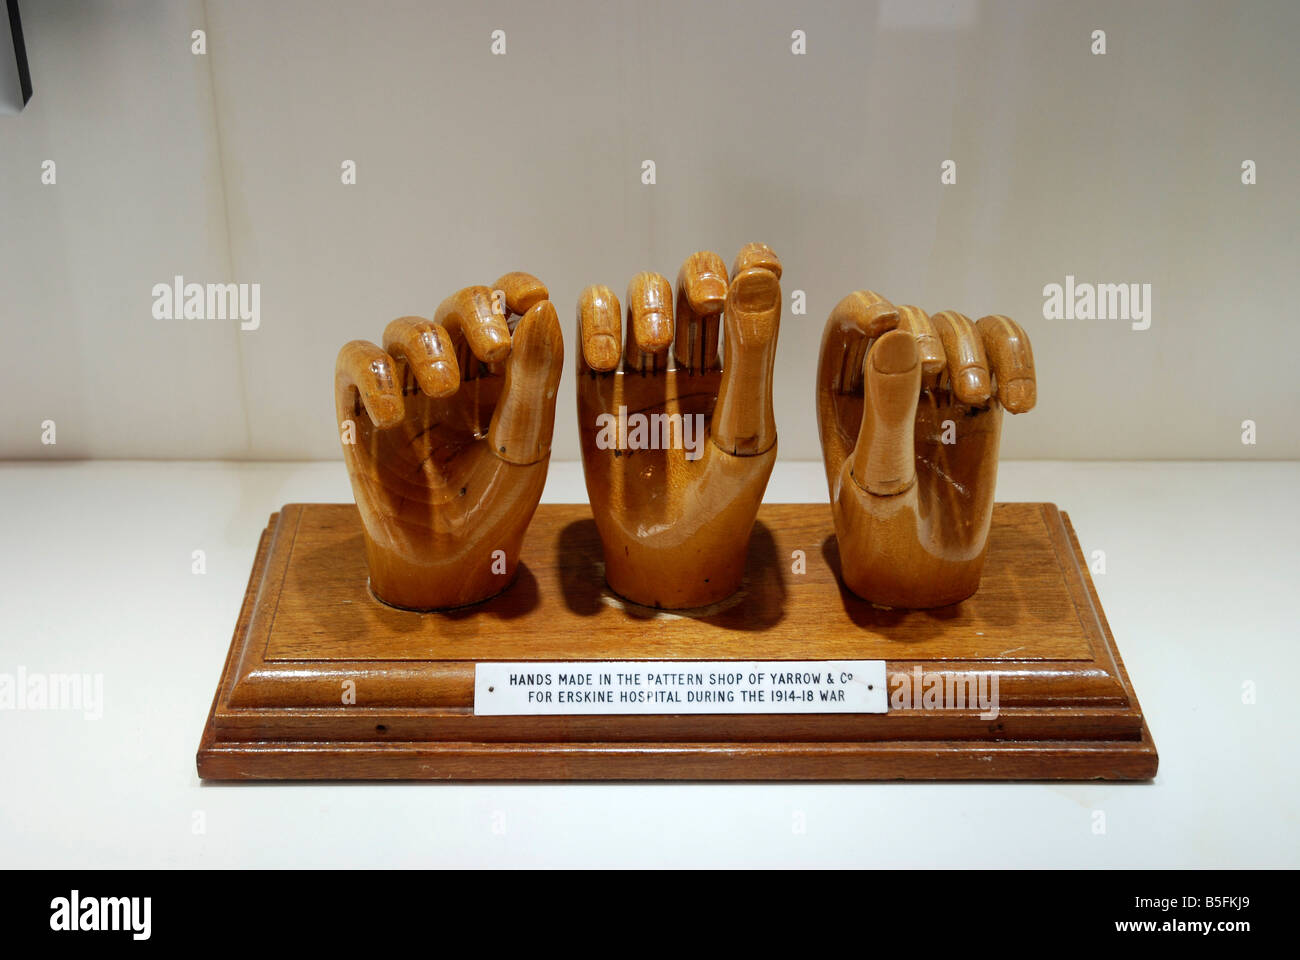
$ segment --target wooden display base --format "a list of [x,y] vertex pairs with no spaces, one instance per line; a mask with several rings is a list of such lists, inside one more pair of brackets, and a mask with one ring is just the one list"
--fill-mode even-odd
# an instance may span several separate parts
[[[1149,779],[1155,775],[1158,756],[1066,516],[1051,504],[1017,503],[996,506],[981,590],[960,605],[929,611],[895,611],[873,607],[840,588],[830,512],[825,505],[764,505],[753,534],[746,588],[723,604],[685,616],[631,605],[612,595],[603,583],[600,543],[587,505],[540,506],[527,533],[518,580],[501,595],[476,607],[423,615],[386,606],[369,594],[360,520],[353,505],[290,504],[273,516],[261,540],[235,634],[198,753],[198,774],[207,779],[816,779]],[[891,691],[916,669],[953,678],[997,674],[1001,701],[996,720],[981,719],[977,709],[892,709],[886,714],[554,716],[475,716],[475,662],[536,661],[886,659]],[[807,572],[792,573],[793,551],[804,551]]]

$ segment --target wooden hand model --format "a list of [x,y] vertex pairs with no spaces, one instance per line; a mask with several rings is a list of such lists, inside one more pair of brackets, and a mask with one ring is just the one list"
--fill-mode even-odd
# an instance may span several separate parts
[[[486,599],[505,589],[515,578],[522,539],[541,495],[548,467],[557,390],[563,363],[562,334],[545,285],[529,274],[509,273],[492,287],[470,286],[443,300],[433,320],[403,316],[384,330],[382,350],[369,341],[353,340],[342,347],[336,363],[335,396],[348,470],[364,526],[371,587],[376,596],[394,606],[420,610],[458,607]],[[354,423],[355,441],[350,443],[346,422]],[[512,334],[509,318],[521,314]]]
[[928,608],[959,602],[974,593],[980,581],[991,520],[1003,407],[1015,414],[1031,410],[1036,401],[1036,384],[1030,340],[1016,323],[1004,316],[987,316],[977,322],[950,310],[929,317],[915,306],[895,307],[875,293],[862,290],[843,299],[831,313],[822,339],[817,384],[818,419],[844,584],[864,600],[891,607]]
[[[771,387],[780,315],[780,259],[764,244],[747,244],[737,255],[729,283],[725,265],[716,254],[701,251],[688,257],[678,273],[675,312],[671,286],[662,275],[646,272],[633,277],[627,292],[626,338],[619,335],[624,321],[617,296],[606,286],[591,286],[582,292],[577,308],[579,332],[577,400],[580,441],[590,502],[603,546],[606,580],[614,593],[640,604],[672,609],[699,607],[723,600],[741,587],[750,535],[777,452]],[[719,361],[719,328],[725,328],[723,363]]]

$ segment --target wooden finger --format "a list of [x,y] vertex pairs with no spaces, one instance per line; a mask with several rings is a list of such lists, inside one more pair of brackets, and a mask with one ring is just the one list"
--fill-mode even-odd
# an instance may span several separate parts
[[718,254],[701,250],[689,256],[678,272],[676,297],[674,354],[678,368],[694,373],[715,370],[718,366],[719,326],[728,290],[727,271]]
[[425,318],[410,316],[396,319],[385,328],[382,341],[384,350],[400,361],[426,395],[437,398],[450,396],[458,390],[460,383],[460,372],[450,334],[441,326]]
[[549,299],[549,292],[546,286],[536,277],[529,273],[517,271],[503,274],[493,286],[494,295],[499,290],[504,298],[504,309],[511,315],[522,316],[538,302]]
[[981,336],[991,367],[998,399],[1005,409],[1014,414],[1030,411],[1036,405],[1036,377],[1030,340],[1018,323],[1003,315],[990,315],[980,319],[976,325]]
[[457,359],[463,379],[474,379],[478,373],[478,364],[471,362],[470,354],[483,364],[498,363],[509,355],[511,347],[511,334],[504,314],[494,309],[492,291],[484,286],[465,287],[448,297],[439,305],[433,320],[446,329],[456,347]]
[[895,328],[900,320],[897,308],[882,296],[870,290],[861,290],[848,295],[838,303],[829,316],[822,340],[819,362],[818,389],[853,394],[861,389],[863,365],[868,346],[872,340]]
[[627,292],[627,313],[625,345],[625,370],[635,370],[645,374],[667,369],[668,353],[674,337],[672,288],[668,280],[658,273],[643,272],[636,275],[629,284]]
[[751,242],[744,245],[738,253],[734,261],[730,276],[734,278],[747,269],[756,267],[765,269],[775,274],[778,280],[782,277],[782,265],[778,256],[767,244],[756,242]]
[[955,311],[943,311],[932,316],[931,321],[944,349],[947,366],[947,379],[958,401],[971,405],[984,405],[991,396],[991,376],[982,337],[970,318]]
[[603,373],[612,372],[618,368],[622,350],[621,341],[621,309],[617,297],[609,287],[604,285],[591,285],[583,290],[578,300],[577,311],[579,346],[577,353],[579,374],[591,372]]
[[915,479],[914,425],[919,397],[922,368],[915,338],[908,331],[896,330],[884,334],[871,346],[864,363],[865,402],[861,430],[851,456],[853,480],[865,491],[876,496],[892,496],[909,488]]
[[516,464],[534,464],[549,456],[554,423],[555,402],[563,364],[563,341],[554,305],[548,300],[540,300],[525,314],[516,327],[512,352],[505,366],[505,378],[501,399],[494,412],[488,432],[491,449],[500,459]]
[[926,312],[915,306],[906,305],[898,307],[899,320],[897,329],[911,333],[916,343],[916,347],[922,367],[922,385],[927,388],[933,388],[938,384],[946,367],[946,358],[942,344]]
[[725,307],[726,355],[712,425],[712,440],[726,453],[737,456],[753,456],[767,452],[777,441],[773,408],[773,375],[781,308],[781,287],[776,273],[761,267],[752,267],[744,270],[732,279]]
[[404,404],[394,358],[374,344],[363,340],[353,340],[342,346],[336,360],[335,381],[336,407],[341,419],[359,415],[361,405],[366,410],[373,424],[382,430],[398,425],[403,420]]

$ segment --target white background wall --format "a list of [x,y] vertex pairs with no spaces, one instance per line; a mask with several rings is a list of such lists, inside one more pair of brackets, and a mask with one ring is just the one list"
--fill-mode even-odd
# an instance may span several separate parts
[[[0,373],[9,395],[0,412],[0,457],[336,458],[331,389],[334,353],[348,338],[377,338],[393,316],[431,312],[446,293],[521,268],[545,279],[569,332],[580,288],[601,281],[621,292],[633,272],[653,268],[672,278],[686,253],[710,247],[729,263],[740,243],[761,238],[783,256],[786,288],[807,291],[808,316],[783,316],[776,403],[783,458],[818,459],[812,387],[821,324],[836,299],[860,286],[927,308],[1014,315],[1032,336],[1040,379],[1040,408],[1007,424],[1002,455],[1021,458],[1292,458],[1300,456],[1296,247],[1300,6],[1284,3],[729,2],[383,3],[304,2],[22,2],[35,96],[21,116],[0,118]],[[150,288],[178,273],[193,281],[261,283],[262,328],[240,333],[237,321],[155,321]],[[1126,321],[1044,320],[1042,288],[1071,274],[1084,281],[1152,283],[1152,327],[1136,333]],[[562,383],[555,457],[576,459],[571,370]],[[1241,445],[1241,420],[1258,422],[1258,445]],[[191,30],[207,30],[207,56],[191,54]],[[958,184],[940,185],[940,163],[957,161]],[[507,55],[490,55],[492,30],[507,31]],[[1092,30],[1107,31],[1107,55],[1090,54]],[[658,184],[640,184],[642,160],[656,160]],[[341,161],[357,162],[357,185],[340,184]],[[40,444],[44,419],[57,421],[57,446]],[[790,54],[792,30],[807,32],[807,55]],[[1241,185],[1242,160],[1257,162],[1258,184]],[[57,161],[57,185],[40,183],[45,159]]]

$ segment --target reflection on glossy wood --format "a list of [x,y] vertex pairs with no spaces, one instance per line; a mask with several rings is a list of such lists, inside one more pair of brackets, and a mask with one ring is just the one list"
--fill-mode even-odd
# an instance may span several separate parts
[[[719,256],[703,250],[687,258],[678,274],[675,308],[667,279],[656,273],[636,274],[627,290],[626,339],[618,296],[600,284],[584,289],[578,304],[577,397],[579,433],[588,493],[604,549],[605,578],[616,593],[643,605],[673,609],[700,607],[725,599],[740,588],[754,519],[776,457],[776,431],[772,405],[772,379],[780,314],[780,261],[766,245],[751,243],[740,250],[729,276]],[[722,328],[724,359],[719,361],[719,335]]]
[[[718,604],[681,613],[634,604],[618,598],[600,578],[602,545],[586,505],[540,505],[524,539],[519,576],[507,591],[475,607],[421,614],[372,602],[366,593],[363,533],[354,507],[343,504],[286,507],[273,548],[272,565],[283,570],[282,589],[260,645],[268,659],[294,664],[306,660],[403,660],[417,647],[423,655],[443,659],[547,660],[722,659],[745,655],[752,659],[930,659],[951,661],[993,659],[1013,649],[1019,661],[1088,659],[1100,635],[1088,633],[1075,608],[1086,603],[1082,589],[1070,590],[1078,576],[1060,558],[1069,551],[1057,515],[1040,504],[1000,504],[990,534],[988,585],[965,604],[937,610],[882,610],[842,588],[830,516],[822,505],[763,505],[755,522],[742,590]],[[806,555],[804,572],[794,573],[788,560],[797,549]]]
[[[345,459],[364,526],[371,590],[387,603],[409,609],[440,609],[476,603],[503,591],[516,576],[520,545],[545,483],[563,351],[559,322],[542,283],[528,274],[510,273],[492,287],[467,287],[443,300],[432,321],[417,317],[398,318],[384,330],[383,348],[359,339],[343,346],[336,362],[335,399]],[[510,316],[521,316],[511,335]]]
[[1003,408],[1017,414],[1031,409],[1036,401],[1036,383],[1030,342],[1020,326],[1005,316],[988,316],[976,323],[952,310],[931,317],[915,306],[896,307],[872,291],[858,291],[845,298],[831,311],[822,340],[817,383],[818,420],[844,582],[858,596],[887,607],[924,608],[953,604],[973,595],[980,583],[992,513]]

